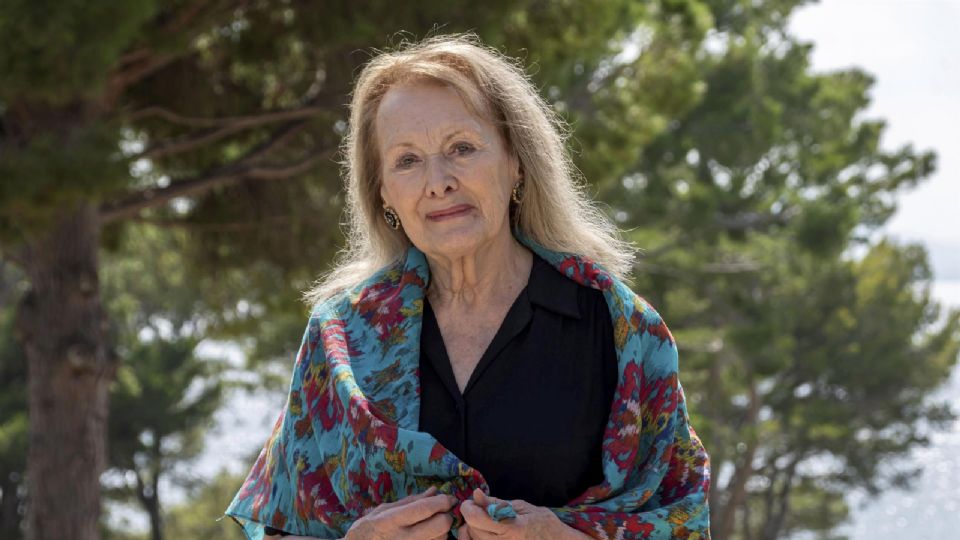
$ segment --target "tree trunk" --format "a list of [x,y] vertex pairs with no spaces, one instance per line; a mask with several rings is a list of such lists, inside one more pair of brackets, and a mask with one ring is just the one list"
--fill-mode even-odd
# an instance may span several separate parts
[[151,535],[151,540],[161,540],[163,539],[160,507],[158,498],[156,494],[150,498],[147,507],[150,519]]
[[754,537],[751,528],[751,505],[749,500],[743,505],[740,517],[740,529],[741,533],[740,537],[744,540],[753,540]]
[[[718,474],[722,466],[728,460],[724,450],[726,443],[723,427],[727,419],[723,417],[722,411],[724,398],[722,387],[724,365],[723,356],[725,351],[721,351],[710,365],[710,373],[707,386],[705,390],[708,405],[704,413],[717,428],[711,441],[710,458],[714,482],[709,491],[708,502],[712,514],[721,507],[721,502],[726,489],[721,489],[718,479]],[[714,535],[715,518],[711,515],[711,534]]]
[[760,400],[755,383],[751,382],[749,388],[749,402],[743,424],[748,427],[747,432],[746,448],[740,457],[740,461],[736,466],[733,474],[726,487],[727,497],[725,502],[722,506],[714,507],[712,515],[711,535],[716,540],[725,540],[731,537],[735,528],[735,521],[737,510],[742,510],[747,504],[746,484],[754,475],[754,460],[758,444],[756,429],[759,420]]
[[0,537],[11,540],[18,540],[22,538],[20,527],[21,520],[20,509],[22,502],[18,490],[19,483],[13,475],[17,473],[11,471],[1,471],[4,473],[0,477],[0,518]]
[[149,517],[150,527],[150,536],[151,540],[162,540],[163,536],[162,531],[162,519],[159,498],[158,485],[159,487],[159,474],[155,473],[148,484],[139,470],[136,471],[138,497],[144,509],[147,513]]
[[776,512],[765,522],[761,538],[763,540],[775,540],[781,537],[781,533],[789,510],[790,495],[793,485],[793,481],[800,458],[796,457],[788,466],[782,488],[776,499]]
[[100,228],[95,206],[87,201],[62,209],[59,221],[42,237],[29,240],[24,248],[26,272],[32,286],[21,302],[17,315],[18,337],[28,361],[29,421],[27,538],[31,540],[63,539],[92,540],[99,538],[100,497],[100,476],[105,466],[109,384],[114,376],[116,361],[107,343],[107,324],[101,303],[97,269]]

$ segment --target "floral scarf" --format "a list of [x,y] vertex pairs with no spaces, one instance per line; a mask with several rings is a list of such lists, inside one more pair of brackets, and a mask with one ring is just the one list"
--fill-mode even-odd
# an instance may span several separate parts
[[[342,538],[353,522],[371,508],[433,487],[466,501],[476,486],[491,495],[482,473],[462,461],[428,433],[419,431],[419,349],[424,293],[429,282],[429,268],[422,252],[411,246],[402,260],[381,270],[354,289],[314,306],[296,358],[288,400],[255,464],[225,513],[241,525],[250,539],[261,540],[264,525],[295,534],[324,538]],[[602,443],[603,483],[589,488],[564,506],[550,509],[565,523],[596,539],[709,539],[708,491],[710,482],[709,457],[688,420],[683,391],[678,379],[678,354],[674,338],[655,309],[599,265],[584,257],[550,251],[518,233],[516,237],[575,283],[602,290],[613,321],[619,376]],[[464,521],[455,506],[453,535]]]

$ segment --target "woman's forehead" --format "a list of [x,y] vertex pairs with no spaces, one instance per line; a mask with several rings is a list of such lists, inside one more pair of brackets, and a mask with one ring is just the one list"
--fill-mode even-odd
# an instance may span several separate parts
[[455,132],[474,133],[485,137],[494,128],[488,121],[473,114],[464,102],[457,91],[447,86],[419,84],[399,86],[390,89],[384,96],[376,115],[377,131],[381,139],[381,148],[388,149],[398,145],[431,142],[438,142]]

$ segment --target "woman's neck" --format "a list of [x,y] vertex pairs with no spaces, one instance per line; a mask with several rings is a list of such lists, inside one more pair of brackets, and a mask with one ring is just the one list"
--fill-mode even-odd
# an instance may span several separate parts
[[468,255],[453,258],[434,255],[426,255],[431,274],[430,284],[427,293],[429,299],[432,304],[456,308],[470,309],[500,300],[512,300],[527,281],[533,260],[532,253],[518,242],[509,232],[506,237],[490,243]]

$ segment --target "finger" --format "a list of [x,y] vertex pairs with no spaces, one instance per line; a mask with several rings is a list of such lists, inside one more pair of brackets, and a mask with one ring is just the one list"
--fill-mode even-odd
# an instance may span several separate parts
[[401,506],[420,499],[435,495],[438,488],[435,486],[431,486],[423,492],[409,495],[403,498],[393,502],[387,504],[395,506]]
[[458,540],[473,540],[473,537],[471,535],[469,525],[464,524],[459,527],[458,532]]
[[471,534],[471,540],[502,540],[504,537],[500,535],[487,531],[477,529],[473,529],[470,534]]
[[519,499],[516,499],[508,501],[518,515],[525,514],[529,514],[534,512],[537,507],[529,502]]
[[[492,504],[499,509],[505,507],[513,508],[515,514],[517,509],[512,507],[512,502],[488,495],[478,488],[473,491],[474,502],[490,516],[492,514],[488,509]],[[504,517],[498,520],[491,518],[495,522],[504,522]]]
[[508,527],[506,524],[497,522],[492,519],[487,512],[484,507],[480,507],[474,500],[467,500],[462,503],[460,507],[462,515],[471,528],[478,538],[481,538],[484,531],[499,534],[507,533]]
[[447,513],[457,502],[456,496],[440,494],[423,498],[398,507],[387,509],[384,514],[384,518],[392,520],[395,525],[402,526],[410,526],[427,519],[438,513]]
[[486,509],[490,504],[494,504],[498,506],[506,506],[511,505],[511,502],[485,494],[480,488],[475,488],[472,494],[474,500],[479,507]]
[[391,508],[395,508],[434,495],[437,491],[437,486],[430,486],[426,491],[416,494],[412,494],[393,502],[383,503],[366,513],[366,515],[375,515]]
[[411,538],[433,538],[437,536],[445,537],[453,523],[453,518],[448,512],[442,512],[434,514],[428,518],[403,529],[404,536]]
[[489,500],[493,497],[490,497],[479,488],[475,488],[475,489],[472,493],[473,498],[477,503],[480,507],[485,507],[493,501]]

